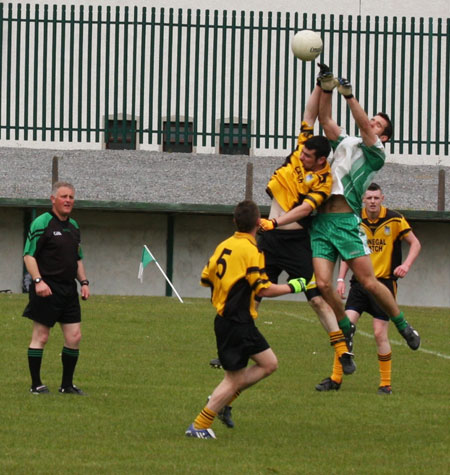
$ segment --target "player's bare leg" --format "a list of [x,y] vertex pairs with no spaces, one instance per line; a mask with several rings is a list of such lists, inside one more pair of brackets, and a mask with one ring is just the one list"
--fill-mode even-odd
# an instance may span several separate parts
[[251,357],[255,364],[237,371],[229,371],[225,370],[225,375],[223,380],[214,390],[207,404],[207,408],[217,413],[233,399],[236,393],[244,390],[270,375],[278,368],[278,360],[272,349],[268,349]]
[[418,349],[420,345],[420,337],[418,333],[405,319],[402,312],[400,310],[394,297],[387,287],[377,280],[374,274],[372,263],[369,256],[363,256],[347,261],[347,263],[357,279],[363,286],[368,291],[373,295],[377,302],[395,324],[400,334],[406,341],[409,347],[414,350]]
[[392,294],[387,287],[377,280],[375,276],[372,263],[369,255],[367,255],[346,261],[355,276],[364,288],[374,296],[378,303],[388,315],[395,316],[399,314],[400,310]]

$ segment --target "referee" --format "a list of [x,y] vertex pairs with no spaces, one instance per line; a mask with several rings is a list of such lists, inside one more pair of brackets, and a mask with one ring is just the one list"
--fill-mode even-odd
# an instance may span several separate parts
[[72,184],[65,182],[56,182],[53,186],[51,195],[52,209],[36,218],[31,224],[24,250],[24,263],[32,279],[29,295],[29,302],[22,315],[33,321],[31,342],[28,349],[28,359],[31,378],[31,393],[36,395],[49,393],[49,388],[41,382],[40,371],[44,348],[48,340],[51,328],[58,322],[61,326],[64,342],[61,356],[63,369],[62,380],[59,392],[64,394],[85,395],[83,391],[73,384],[73,377],[79,354],[79,346],[81,338],[81,312],[75,278],[81,283],[81,299],[88,300],[90,293],[82,259],[83,255],[80,245],[80,232],[77,222],[70,217],[74,204],[75,189]]

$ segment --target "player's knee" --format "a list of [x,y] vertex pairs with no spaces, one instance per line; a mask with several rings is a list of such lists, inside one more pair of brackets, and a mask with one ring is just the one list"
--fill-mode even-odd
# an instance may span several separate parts
[[49,333],[43,333],[41,332],[37,334],[34,334],[32,338],[32,342],[30,346],[34,347],[32,346],[44,347],[48,341],[49,337]]
[[384,343],[386,343],[388,340],[388,336],[386,331],[382,328],[374,328],[374,338],[376,342],[377,346],[379,346]]
[[70,333],[71,334],[66,334],[65,338],[66,342],[65,342],[68,347],[73,348],[77,348],[81,341],[82,337],[81,330],[77,330]]
[[309,304],[316,313],[320,313],[321,312],[326,308],[326,304],[324,300],[321,296],[316,296],[311,298],[308,302]]
[[317,286],[322,295],[327,295],[331,292],[333,291],[332,283],[328,281],[324,280],[317,280]]
[[263,367],[265,374],[265,376],[268,376],[275,372],[278,368],[278,361],[276,357],[274,356],[271,360],[266,363]]
[[360,280],[361,285],[370,293],[374,293],[378,287],[379,283],[376,278],[369,277],[363,278],[365,279]]

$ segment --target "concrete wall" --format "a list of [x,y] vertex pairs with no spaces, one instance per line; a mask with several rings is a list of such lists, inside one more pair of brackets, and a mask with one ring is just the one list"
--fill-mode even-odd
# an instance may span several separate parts
[[450,223],[427,223],[422,222],[418,223],[411,223],[414,231],[422,245],[422,250],[413,267],[410,272],[403,281],[400,281],[399,286],[398,298],[400,302],[406,305],[442,306],[446,307],[450,307]]
[[24,242],[24,222],[23,211],[16,209],[0,208],[0,290],[10,289],[14,292],[22,292],[21,286],[23,271],[23,265],[22,254]]
[[[165,295],[166,281],[154,263],[149,264],[144,272],[144,283],[139,282],[137,275],[143,244],[147,244],[162,267],[166,271],[166,251],[168,216],[161,214],[110,212],[75,210],[73,216],[81,225],[86,272],[91,282],[91,291],[96,294],[143,295],[157,296]],[[398,300],[403,305],[450,307],[450,223],[421,222],[412,224],[415,232],[422,244],[422,251],[409,275],[400,282]],[[200,297],[209,298],[209,290],[198,285],[202,268],[218,243],[234,231],[231,216],[174,215],[174,228],[173,283],[182,297]],[[0,208],[0,289],[10,289],[14,292],[22,292],[23,210],[11,208]],[[290,296],[287,298],[304,300],[303,296]]]

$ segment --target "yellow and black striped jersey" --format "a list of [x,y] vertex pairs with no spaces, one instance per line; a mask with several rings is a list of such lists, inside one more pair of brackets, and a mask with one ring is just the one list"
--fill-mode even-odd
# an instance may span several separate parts
[[232,236],[218,245],[201,274],[201,285],[211,287],[211,299],[218,315],[239,323],[250,322],[258,316],[255,306],[255,294],[263,288],[268,288],[271,284],[266,274],[264,254],[258,249],[256,239],[248,233],[236,232]]
[[300,158],[304,144],[313,135],[313,128],[303,121],[301,131],[298,137],[298,144],[296,149],[286,159],[285,163],[274,172],[267,185],[266,191],[272,199],[274,198],[286,212],[306,201],[315,209],[319,207],[331,194],[332,184],[332,178],[331,169],[327,161],[324,168],[318,172],[306,171]]
[[411,227],[404,217],[399,213],[382,206],[377,220],[368,220],[366,209],[363,209],[361,215],[362,221],[361,226],[367,237],[368,244],[371,250],[371,257],[376,277],[386,279],[397,279],[393,274],[393,270],[402,263],[401,240],[411,231]]

